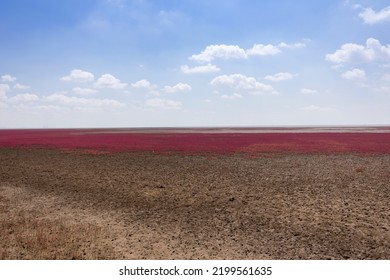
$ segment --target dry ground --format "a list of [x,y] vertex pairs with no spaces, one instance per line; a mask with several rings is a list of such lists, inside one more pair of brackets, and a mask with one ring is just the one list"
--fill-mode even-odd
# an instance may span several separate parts
[[269,154],[262,157],[252,158],[242,155],[209,156],[161,155],[141,153],[90,154],[42,149],[10,149],[0,148],[0,259],[390,259],[390,155],[369,156],[348,154],[329,155],[289,154]]

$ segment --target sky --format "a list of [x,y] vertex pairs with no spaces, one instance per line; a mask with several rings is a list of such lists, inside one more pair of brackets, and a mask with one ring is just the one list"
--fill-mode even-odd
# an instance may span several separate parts
[[0,6],[0,128],[160,127],[219,126],[384,125],[390,125],[390,6],[387,0],[326,1],[254,0],[66,0],[62,1],[40,0],[2,0]]

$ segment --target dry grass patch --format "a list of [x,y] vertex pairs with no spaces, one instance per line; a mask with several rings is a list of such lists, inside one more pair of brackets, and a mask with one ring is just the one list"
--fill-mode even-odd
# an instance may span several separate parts
[[17,216],[0,223],[0,234],[2,238],[0,250],[0,259],[93,259],[110,258],[110,248],[96,248],[96,244],[100,244],[101,234],[101,229],[91,224],[86,224],[81,226],[62,219],[55,220],[34,218],[28,217],[28,214],[21,213]]
[[86,222],[82,223],[73,221],[70,217],[57,215],[57,217],[47,215],[45,205],[39,205],[37,201],[42,201],[42,197],[36,197],[23,188],[8,185],[0,187],[0,209],[2,210],[0,214],[0,259],[44,259],[48,260],[61,259],[110,259],[114,257],[112,248],[104,242],[105,234],[100,226]]

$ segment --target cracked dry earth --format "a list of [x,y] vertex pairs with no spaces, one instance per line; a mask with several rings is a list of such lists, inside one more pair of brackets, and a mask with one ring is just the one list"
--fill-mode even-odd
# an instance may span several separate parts
[[89,154],[45,149],[11,149],[1,148],[0,153],[0,259],[390,259],[390,155],[326,154],[271,154],[254,158],[243,155],[196,155],[136,153]]

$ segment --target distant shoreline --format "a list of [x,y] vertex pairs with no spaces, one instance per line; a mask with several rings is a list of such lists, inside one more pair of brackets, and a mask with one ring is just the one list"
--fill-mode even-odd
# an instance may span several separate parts
[[123,133],[324,133],[390,133],[390,125],[383,125],[368,126],[363,125],[361,126],[259,126],[231,127],[153,127],[140,127],[100,128],[2,128],[0,131],[63,131],[86,134],[100,134]]

